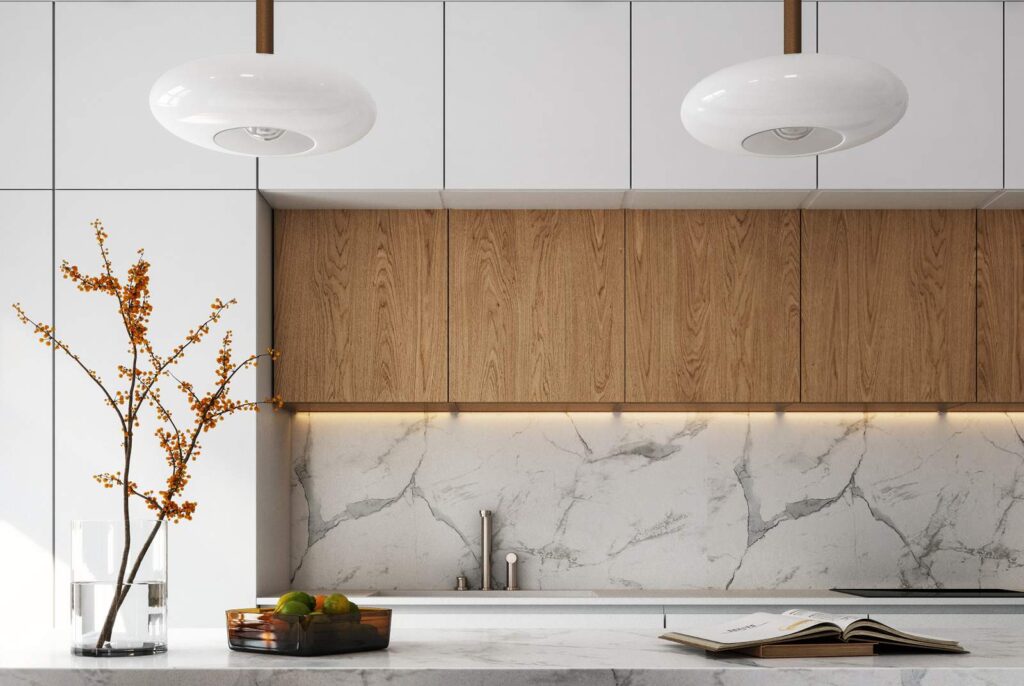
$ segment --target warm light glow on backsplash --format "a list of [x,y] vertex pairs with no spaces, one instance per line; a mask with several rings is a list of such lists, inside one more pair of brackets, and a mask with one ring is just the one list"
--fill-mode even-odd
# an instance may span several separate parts
[[1024,525],[1024,413],[978,412],[465,412],[457,415],[444,412],[299,413],[293,423],[293,568],[296,586],[329,587],[342,577],[351,588],[447,588],[455,573],[476,571],[480,508],[495,510],[495,551],[520,553],[523,588],[707,588],[716,589],[923,585],[1024,587],[1023,549],[1017,534]]

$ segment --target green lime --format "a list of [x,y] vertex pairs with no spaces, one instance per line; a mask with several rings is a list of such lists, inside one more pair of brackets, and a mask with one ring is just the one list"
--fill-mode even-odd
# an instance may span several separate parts
[[301,602],[294,600],[280,604],[276,610],[277,614],[289,616],[302,616],[307,615],[310,611],[308,606]]
[[299,591],[290,591],[280,597],[276,606],[278,611],[286,604],[292,602],[299,602],[303,604],[307,607],[307,612],[315,609],[316,602],[314,598],[305,592]]
[[350,612],[351,603],[343,594],[331,594],[324,600],[323,607],[323,611],[327,614],[345,614]]
[[360,611],[359,607],[353,602],[349,601],[349,612],[358,614]]

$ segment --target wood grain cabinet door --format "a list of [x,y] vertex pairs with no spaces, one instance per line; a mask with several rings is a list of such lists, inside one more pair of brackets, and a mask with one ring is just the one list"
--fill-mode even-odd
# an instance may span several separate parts
[[978,402],[1024,402],[1024,210],[984,211],[979,213],[978,240]]
[[623,242],[624,220],[622,211],[450,211],[450,394],[452,402],[509,403],[592,403],[623,401]]
[[975,401],[975,211],[825,211],[804,212],[802,248],[802,387],[804,403],[951,403]]
[[633,211],[628,214],[627,241],[627,402],[670,403],[786,403],[799,401],[799,213],[795,211]]
[[275,345],[283,354],[275,364],[275,390],[291,403],[447,402],[446,309],[446,224],[444,211],[277,211],[275,218]]

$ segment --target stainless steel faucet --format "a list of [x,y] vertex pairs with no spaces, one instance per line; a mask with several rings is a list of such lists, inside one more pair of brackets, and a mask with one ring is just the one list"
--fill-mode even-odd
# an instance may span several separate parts
[[492,590],[491,577],[492,532],[492,512],[489,510],[480,510],[481,522],[481,590],[487,591]]
[[518,554],[511,552],[506,555],[506,569],[507,581],[506,590],[511,591],[519,590],[518,581],[518,574],[517,570],[518,566]]

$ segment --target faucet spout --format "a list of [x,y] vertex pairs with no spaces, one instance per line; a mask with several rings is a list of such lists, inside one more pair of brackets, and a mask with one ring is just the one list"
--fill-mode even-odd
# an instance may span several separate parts
[[489,510],[480,510],[481,522],[481,590],[487,591],[492,590],[491,575],[492,531],[492,512]]

